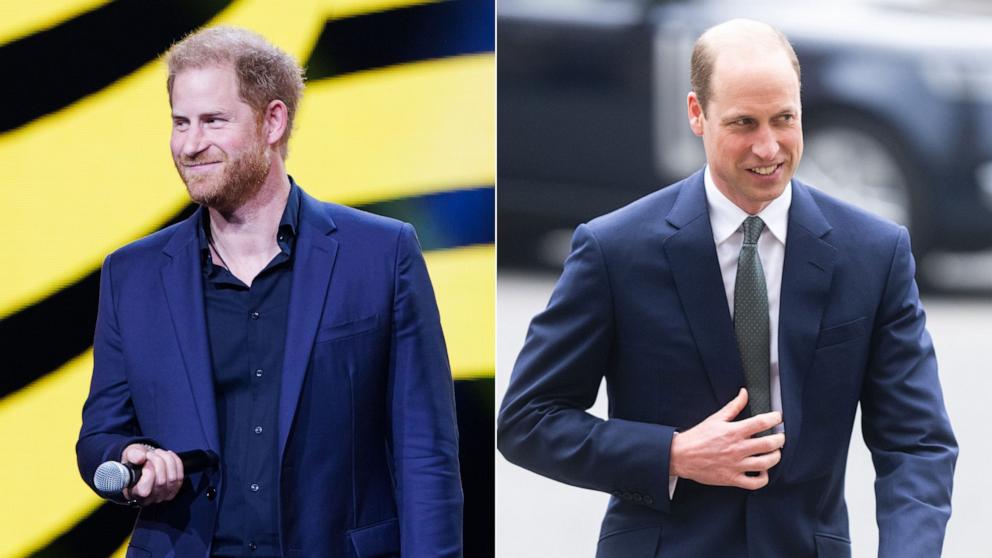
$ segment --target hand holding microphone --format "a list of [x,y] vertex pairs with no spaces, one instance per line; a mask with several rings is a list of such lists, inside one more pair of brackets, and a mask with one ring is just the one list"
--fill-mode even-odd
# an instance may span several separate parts
[[216,466],[218,457],[212,452],[197,450],[178,453],[144,444],[132,444],[123,450],[121,463],[109,461],[99,467],[93,480],[98,491],[108,496],[115,496],[122,493],[129,500],[139,500],[142,506],[172,500],[178,493],[183,483],[186,471],[193,472]]

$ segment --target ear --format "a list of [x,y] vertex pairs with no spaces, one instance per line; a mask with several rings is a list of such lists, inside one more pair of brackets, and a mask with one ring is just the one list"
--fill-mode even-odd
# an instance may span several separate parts
[[286,134],[288,129],[288,109],[283,101],[279,100],[273,100],[266,107],[262,123],[266,142],[271,146],[278,144]]
[[687,97],[687,111],[689,123],[691,129],[696,136],[703,136],[703,125],[705,118],[702,107],[695,92],[691,90]]

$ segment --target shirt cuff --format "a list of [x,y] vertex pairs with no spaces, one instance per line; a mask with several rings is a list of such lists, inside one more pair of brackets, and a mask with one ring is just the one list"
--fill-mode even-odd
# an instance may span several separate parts
[[[678,479],[678,477],[670,475],[669,478],[669,498],[671,502],[673,499],[674,493]],[[678,430],[673,432],[672,436],[673,438],[679,434]]]

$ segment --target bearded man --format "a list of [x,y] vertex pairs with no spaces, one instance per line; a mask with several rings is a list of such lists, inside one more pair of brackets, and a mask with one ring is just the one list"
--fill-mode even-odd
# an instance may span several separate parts
[[[94,372],[76,450],[80,473],[91,487],[97,467],[105,461],[124,461],[141,468],[140,480],[120,498],[142,508],[131,538],[127,556],[460,556],[462,508],[452,384],[435,298],[415,234],[411,225],[310,198],[286,171],[287,145],[303,87],[302,71],[291,57],[252,32],[226,27],[204,29],[175,44],[166,55],[172,120],[171,150],[176,167],[198,209],[190,218],[119,249],[104,260],[94,346]],[[177,452],[204,449],[219,455],[218,468],[187,473]]]

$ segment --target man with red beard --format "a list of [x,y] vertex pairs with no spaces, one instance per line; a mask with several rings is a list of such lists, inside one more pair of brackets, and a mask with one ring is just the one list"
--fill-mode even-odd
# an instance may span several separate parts
[[[140,480],[120,498],[143,507],[131,538],[128,556],[358,556],[396,554],[431,557],[460,555],[462,505],[451,378],[434,295],[412,226],[311,198],[285,172],[288,141],[303,88],[302,71],[290,56],[249,31],[221,26],[193,33],[166,53],[172,120],[171,152],[178,171],[198,209],[191,218],[117,250],[104,261],[94,348],[94,371],[76,452],[81,474],[89,484],[104,461],[124,461],[141,469]],[[207,449],[219,456],[219,468],[187,473],[177,451]]]

